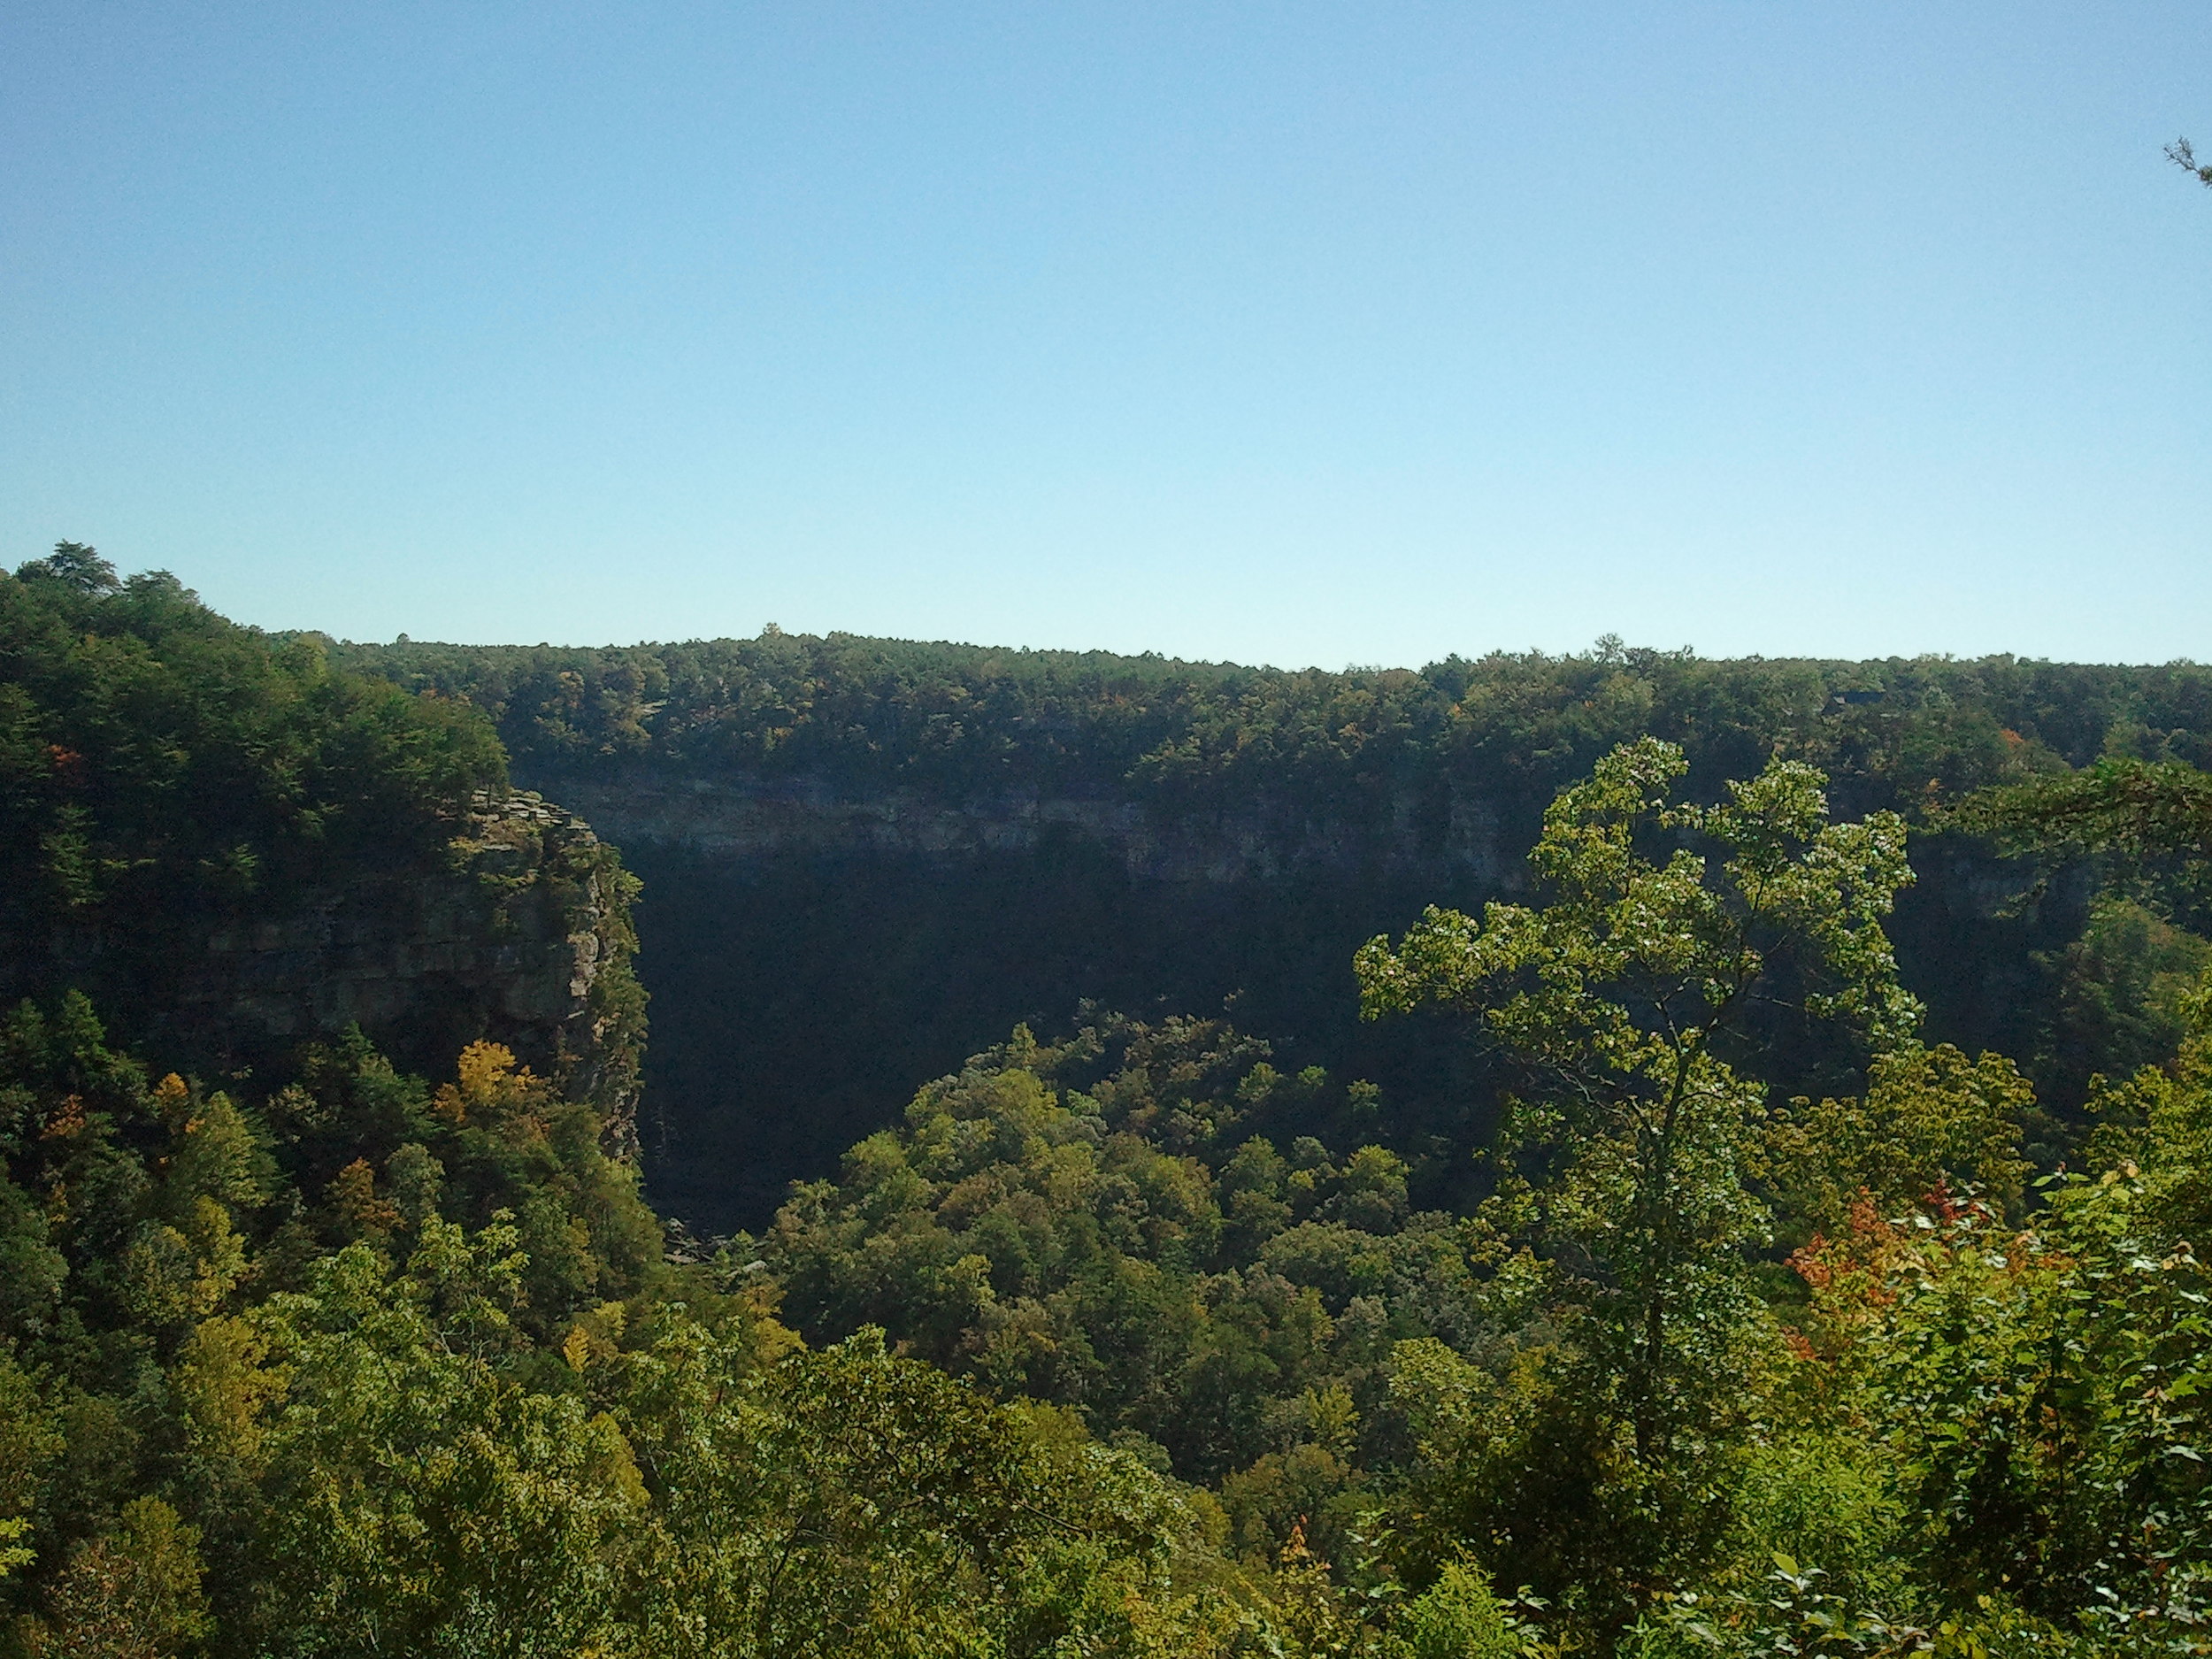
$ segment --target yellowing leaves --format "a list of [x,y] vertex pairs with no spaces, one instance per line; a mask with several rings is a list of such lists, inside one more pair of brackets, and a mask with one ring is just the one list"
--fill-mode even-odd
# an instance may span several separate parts
[[258,1324],[250,1317],[218,1317],[199,1324],[182,1348],[174,1383],[196,1450],[250,1466],[258,1461],[265,1439],[264,1415],[271,1404],[282,1397],[288,1382],[285,1370],[270,1364],[268,1345]]
[[385,1237],[398,1225],[401,1217],[396,1206],[377,1194],[374,1171],[365,1159],[357,1158],[340,1171],[331,1183],[329,1192],[332,1207],[340,1219],[355,1236],[376,1239]]
[[617,1356],[627,1323],[627,1308],[619,1301],[604,1302],[578,1317],[562,1344],[562,1354],[572,1369],[580,1371],[595,1361],[603,1362]]
[[212,1199],[200,1195],[176,1225],[149,1223],[124,1256],[127,1295],[134,1311],[150,1323],[160,1325],[204,1317],[217,1308],[246,1271],[245,1240],[235,1231],[227,1209]]
[[163,1078],[153,1091],[154,1105],[163,1119],[173,1128],[182,1124],[189,1105],[190,1091],[181,1076],[171,1071]]
[[457,1127],[468,1122],[472,1115],[481,1118],[530,1094],[535,1080],[526,1067],[518,1067],[514,1052],[503,1045],[480,1040],[464,1048],[457,1064],[457,1083],[441,1086],[434,1097],[433,1110],[447,1122]]

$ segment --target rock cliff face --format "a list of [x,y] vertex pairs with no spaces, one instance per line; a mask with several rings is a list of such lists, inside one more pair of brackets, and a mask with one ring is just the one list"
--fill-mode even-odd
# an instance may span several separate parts
[[639,766],[617,772],[545,775],[531,780],[565,800],[617,845],[682,849],[735,866],[786,855],[836,855],[956,863],[979,856],[1033,853],[1058,838],[1109,849],[1134,881],[1222,884],[1359,867],[1445,868],[1485,886],[1511,885],[1519,876],[1517,860],[1502,855],[1498,815],[1479,801],[1395,799],[1369,822],[1355,824],[1283,807],[1162,814],[1133,802],[1009,794],[953,803],[910,789],[862,795],[840,792],[818,780],[687,775]]
[[1162,808],[1132,800],[1010,792],[954,801],[918,789],[839,788],[820,777],[772,779],[608,763],[592,770],[518,769],[527,782],[584,816],[643,878],[641,972],[654,998],[645,1169],[657,1202],[709,1232],[765,1224],[790,1179],[831,1174],[845,1148],[896,1118],[914,1089],[1025,1022],[1056,1031],[1087,1001],[1148,1013],[1217,1012],[1233,1000],[1239,1023],[1269,1038],[1301,1038],[1296,1057],[1392,1082],[1395,1074],[1370,1051],[1401,1036],[1358,1025],[1348,964],[1365,938],[1405,925],[1428,900],[1474,903],[1518,881],[1515,832],[1481,803],[1409,795],[1349,815],[1263,801],[1237,810]]
[[354,1024],[403,1068],[436,1076],[449,1072],[460,1047],[480,1037],[499,1041],[607,1113],[611,1141],[631,1146],[642,1036],[642,996],[629,966],[634,942],[628,910],[635,883],[582,818],[528,793],[481,798],[434,867],[363,872],[294,890],[243,915],[185,924],[163,952],[173,972],[146,975],[126,941],[92,937],[58,942],[58,978],[90,987],[99,1006],[133,1003],[156,1049],[221,1070],[282,1068],[303,1042],[333,1038]]
[[[611,763],[598,770],[525,776],[582,816],[644,877],[641,970],[655,1000],[645,1169],[657,1201],[707,1232],[764,1225],[790,1180],[830,1175],[848,1146],[896,1118],[913,1090],[1024,1022],[1062,1030],[1085,1000],[1144,1014],[1231,1012],[1240,1026],[1276,1042],[1285,1066],[1315,1064],[1379,1083],[1396,1110],[1436,1116],[1466,1095],[1457,1048],[1418,1023],[1363,1024],[1349,964],[1363,941],[1405,928],[1429,902],[1467,907],[1525,891],[1532,812],[1437,791],[1381,801],[1353,820],[1283,805],[1173,812],[1125,800],[1010,795],[952,803],[918,790],[843,791],[818,778],[773,780]],[[1932,1033],[1967,1046],[2026,1052],[2042,956],[2078,930],[2072,891],[2029,898],[2025,876],[1965,847],[1917,845],[1923,880],[1906,893],[1893,927],[1914,988],[1931,1003]]]
[[529,793],[495,801],[480,799],[469,825],[449,845],[445,869],[411,879],[373,880],[315,890],[285,916],[216,930],[206,941],[206,974],[185,993],[180,1010],[190,1023],[229,1021],[253,1048],[332,1035],[352,1023],[396,1051],[431,1048],[442,1071],[460,1045],[480,1035],[506,1044],[531,1065],[627,1119],[634,1098],[638,1032],[626,1028],[632,998],[620,995],[630,949],[626,879],[585,820]]

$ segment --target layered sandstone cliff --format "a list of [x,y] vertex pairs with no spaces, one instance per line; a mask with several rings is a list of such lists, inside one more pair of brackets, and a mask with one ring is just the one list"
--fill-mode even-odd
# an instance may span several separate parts
[[460,1047],[482,1037],[507,1044],[523,1062],[603,1109],[613,1143],[630,1146],[643,1034],[642,996],[629,965],[635,944],[628,909],[636,884],[582,818],[528,793],[480,797],[434,862],[394,869],[347,869],[219,915],[165,918],[152,964],[146,940],[117,937],[113,929],[53,940],[47,971],[19,959],[13,992],[37,992],[40,979],[86,987],[102,1010],[120,1010],[158,1052],[226,1073],[286,1068],[306,1043],[332,1040],[355,1025],[403,1068],[435,1076],[448,1072]]
[[1169,812],[1127,800],[1048,796],[1013,792],[955,802],[916,789],[854,792],[808,776],[766,779],[734,773],[694,774],[663,767],[634,765],[614,769],[545,774],[532,780],[566,802],[616,845],[680,849],[737,865],[787,854],[896,857],[953,863],[985,854],[1030,854],[1056,837],[1107,848],[1140,881],[1230,883],[1356,867],[1448,868],[1484,886],[1510,886],[1519,875],[1518,860],[1502,848],[1499,816],[1482,802],[1454,797],[1392,799],[1362,822],[1314,813],[1288,803],[1239,810]]

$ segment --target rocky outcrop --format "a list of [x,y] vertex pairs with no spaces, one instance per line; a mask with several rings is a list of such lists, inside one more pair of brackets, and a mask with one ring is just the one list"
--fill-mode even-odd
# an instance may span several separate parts
[[817,779],[687,775],[646,766],[619,771],[547,776],[534,780],[568,803],[615,844],[679,848],[737,864],[792,853],[956,861],[991,853],[1030,853],[1058,836],[1110,848],[1135,880],[1232,883],[1310,872],[1374,866],[1450,867],[1486,886],[1513,880],[1518,861],[1502,855],[1498,816],[1480,803],[1455,799],[1427,805],[1409,796],[1387,803],[1370,821],[1356,823],[1284,807],[1167,813],[1129,800],[1052,797],[1012,793],[955,803],[906,788],[866,795],[840,791]]
[[288,895],[283,903],[209,927],[191,966],[149,1021],[219,1066],[278,1063],[305,1042],[334,1037],[354,1024],[404,1068],[441,1076],[465,1042],[489,1037],[606,1112],[611,1142],[630,1145],[642,1037],[642,995],[629,968],[634,944],[627,908],[636,885],[584,819],[530,793],[480,798],[434,869],[356,874]]

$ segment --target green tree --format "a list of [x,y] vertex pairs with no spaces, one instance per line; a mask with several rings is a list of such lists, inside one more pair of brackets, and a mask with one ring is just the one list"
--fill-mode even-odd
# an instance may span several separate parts
[[917,1094],[902,1131],[881,1131],[851,1149],[841,1181],[800,1185],[758,1248],[785,1291],[784,1313],[810,1340],[829,1341],[877,1325],[906,1352],[975,1378],[1002,1396],[1026,1395],[1077,1409],[1099,1436],[1165,1460],[1182,1479],[1213,1480],[1243,1468],[1232,1496],[1239,1540],[1258,1557],[1272,1556],[1302,1514],[1315,1548],[1337,1552],[1345,1516],[1357,1509],[1358,1418],[1387,1391],[1382,1371],[1392,1339],[1471,1333],[1472,1285],[1450,1215],[1411,1210],[1405,1162],[1380,1145],[1334,1155],[1310,1133],[1292,1140],[1286,1157],[1260,1131],[1280,1120],[1323,1129],[1333,1116],[1357,1133],[1359,1086],[1341,1089],[1317,1068],[1287,1078],[1261,1058],[1267,1049],[1210,1021],[1171,1020],[1157,1028],[1104,1017],[1061,1044],[1038,1045],[1026,1032]]
[[79,593],[91,595],[111,592],[120,585],[114,566],[89,545],[65,541],[58,542],[50,557],[20,565],[15,573],[19,581],[51,581]]
[[511,1316],[522,1299],[516,1230],[503,1218],[473,1237],[433,1216],[404,1270],[395,1277],[366,1245],[353,1245],[319,1263],[309,1291],[274,1297],[258,1315],[268,1364],[285,1376],[261,1440],[259,1559],[265,1584],[264,1627],[281,1651],[338,1655],[514,1655],[582,1651],[613,1630],[619,1549],[647,1502],[626,1443],[612,1420],[573,1395],[518,1387],[501,1368],[521,1341]]
[[2025,1232],[2008,1228],[1978,1204],[1947,1204],[1901,1223],[1860,1210],[1846,1232],[1801,1254],[1800,1266],[1814,1287],[1805,1364],[1819,1371],[1838,1418],[1864,1425],[1886,1455],[1909,1519],[1896,1544],[1938,1607],[1959,1609],[1999,1591],[2039,1617],[2080,1624],[2111,1639],[2097,1651],[2123,1652],[2131,1627],[2151,1639],[2144,1651],[2196,1652],[2185,1635],[2212,1611],[2212,1422],[2204,1313],[2212,1277],[2161,1212],[2161,1178],[2171,1169],[2129,1164],[2096,1177],[2053,1178],[2046,1204]]
[[1522,1079],[1496,1150],[1502,1180],[1475,1228],[1499,1271],[1493,1285],[1502,1310],[1516,1302],[1539,1333],[1486,1388],[1490,1426],[1462,1425],[1463,1471],[1492,1498],[1457,1499],[1463,1519],[1519,1534],[1518,1559],[1586,1601],[1601,1626],[1626,1618],[1645,1586],[1716,1523],[1724,1450],[1744,1406],[1761,1327],[1749,1252],[1765,1240],[1770,1214],[1753,1185],[1766,1127],[1765,1086],[1754,1071],[1762,1025],[1778,1004],[1851,1026],[1878,1049],[1911,1041],[1918,1007],[1899,986],[1882,919],[1909,874],[1902,820],[1883,812],[1857,823],[1830,823],[1819,773],[1780,760],[1709,807],[1675,799],[1686,765],[1678,748],[1647,739],[1617,749],[1553,804],[1531,860],[1547,902],[1490,904],[1480,919],[1432,907],[1397,946],[1371,941],[1356,959],[1365,1011],[1372,1018],[1436,1003],[1470,1013]]
[[1486,1575],[1471,1563],[1448,1562],[1434,1584],[1401,1610],[1392,1625],[1392,1633],[1402,1644],[1405,1659],[1520,1659],[1535,1649],[1532,1637],[1498,1600]]
[[1940,816],[1941,824],[1989,838],[2005,853],[2099,854],[2112,856],[2129,868],[2177,859],[2200,884],[2212,860],[2212,774],[2185,764],[2111,757],[2083,769],[1978,790]]
[[1549,898],[1541,907],[1493,902],[1480,920],[1432,907],[1395,949],[1378,938],[1356,959],[1364,1010],[1372,1018],[1438,1002],[1472,1013],[1527,1080],[1509,1122],[1505,1154],[1519,1171],[1495,1210],[1585,1282],[1641,1459],[1665,1463],[1676,1433],[1731,1386],[1716,1339],[1743,1306],[1743,1248],[1761,1240],[1767,1215],[1750,1188],[1750,1160],[1763,1130],[1764,1084],[1738,1069],[1762,1011],[1788,995],[1809,1015],[1850,1020],[1882,1048],[1911,1039],[1918,1006],[1900,987],[1882,919],[1909,876],[1902,819],[1884,811],[1858,823],[1830,824],[1819,773],[1780,760],[1709,808],[1672,801],[1686,764],[1678,748],[1649,738],[1617,749],[1551,807],[1531,862]]
[[792,1352],[773,1365],[704,1329],[680,1327],[633,1363],[632,1436],[659,1497],[659,1543],[638,1585],[642,1651],[684,1659],[740,1659],[757,1655],[928,1656],[991,1653],[1146,1653],[1176,1647],[1165,1570],[1192,1521],[1171,1489],[1133,1459],[1097,1447],[1057,1412],[1000,1405],[931,1365],[887,1355],[876,1331],[818,1352]]
[[1915,1044],[1876,1056],[1860,1096],[1793,1101],[1774,1123],[1769,1140],[1764,1185],[1775,1203],[1786,1243],[1801,1244],[1816,1231],[1838,1232],[1857,1204],[1871,1204],[1885,1217],[1909,1213],[1946,1188],[1970,1190],[2001,1216],[2018,1214],[2027,1171],[2018,1151],[2022,1119],[2033,1110],[2033,1092],[2016,1065],[2004,1056],[1986,1053],[1973,1060],[1947,1043],[1924,1047]]
[[51,1624],[41,1633],[58,1650],[76,1659],[170,1659],[209,1632],[196,1528],[182,1523],[176,1511],[161,1500],[143,1496],[125,1505],[114,1530],[80,1546],[49,1592]]

